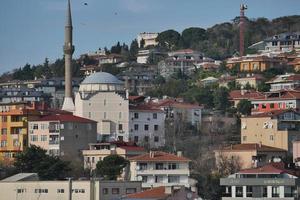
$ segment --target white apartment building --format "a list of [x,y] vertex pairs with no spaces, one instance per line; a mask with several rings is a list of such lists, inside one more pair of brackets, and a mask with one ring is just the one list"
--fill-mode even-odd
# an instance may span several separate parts
[[190,175],[189,164],[190,160],[182,156],[180,152],[176,155],[158,151],[152,151],[149,153],[138,156],[129,159],[130,163],[130,173],[131,175],[130,180],[133,181],[138,181],[136,180],[142,181],[142,189],[163,186],[180,186],[191,187],[189,176]]
[[129,136],[131,140],[140,145],[149,145],[150,148],[156,148],[161,147],[165,145],[165,116],[163,111],[157,108],[151,107],[145,104],[139,105],[130,107],[130,131]]
[[98,140],[106,141],[111,140],[119,140],[128,141],[129,137],[129,102],[127,98],[126,92],[124,88],[124,83],[111,74],[104,72],[96,72],[87,77],[80,85],[79,90],[75,96],[75,110],[74,114],[86,118],[91,119],[98,122],[97,126]]
[[298,87],[300,87],[300,74],[286,74],[282,75],[278,75],[269,81],[265,83],[270,84],[270,91],[290,90],[294,89]]
[[141,40],[144,40],[144,47],[151,46],[155,46],[159,43],[156,40],[156,39],[158,35],[158,33],[150,33],[145,32],[138,34],[137,39],[137,40],[139,48],[141,48]]

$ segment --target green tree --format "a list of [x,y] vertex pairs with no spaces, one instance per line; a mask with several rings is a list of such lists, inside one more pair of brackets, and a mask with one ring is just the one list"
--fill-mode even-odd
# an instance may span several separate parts
[[132,60],[136,60],[136,57],[139,49],[137,40],[136,39],[132,41],[130,47],[130,51],[129,49],[130,53],[130,56]]
[[102,160],[97,162],[99,163],[96,164],[96,173],[107,180],[116,180],[119,175],[121,175],[123,169],[127,166],[128,162],[126,159],[118,155],[110,155],[106,157]]
[[230,103],[228,99],[229,94],[228,89],[224,87],[221,87],[217,89],[213,92],[213,96],[214,108],[217,110],[226,111],[226,110],[230,105]]
[[47,180],[60,179],[65,177],[70,170],[68,162],[60,160],[61,159],[57,157],[53,157],[46,154],[46,150],[36,146],[31,146],[27,148],[22,152],[23,153],[17,154],[16,159],[14,163],[15,169],[19,172],[38,173],[39,177],[43,180]]
[[177,31],[173,30],[169,30],[162,32],[157,36],[156,40],[159,44],[159,45],[163,47],[167,47],[169,50],[173,50],[177,48],[179,42],[181,37],[179,33]]
[[252,106],[251,102],[245,99],[242,99],[237,105],[237,111],[242,114],[245,115],[250,115],[251,113]]
[[206,30],[201,28],[195,27],[191,27],[184,30],[183,29],[182,35],[182,39],[184,43],[184,47],[188,48],[192,47],[192,45],[201,41],[207,39]]
[[263,82],[261,84],[260,82],[257,86],[258,91],[262,92],[266,92],[270,91],[270,85]]

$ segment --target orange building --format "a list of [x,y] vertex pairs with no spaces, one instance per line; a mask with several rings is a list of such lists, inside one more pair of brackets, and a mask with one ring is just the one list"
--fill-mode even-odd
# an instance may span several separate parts
[[264,71],[269,68],[281,67],[282,62],[280,59],[268,57],[266,56],[244,56],[242,57],[231,58],[227,60],[227,68],[231,69],[232,68],[237,65],[238,65],[240,71],[251,72]]
[[17,102],[19,103],[8,103],[0,104],[0,161],[8,161],[5,163],[9,163],[9,161],[12,161],[16,153],[23,151],[24,148],[28,146],[28,120],[37,119],[40,114],[40,111],[45,109],[45,105],[39,105],[33,102],[34,103]]

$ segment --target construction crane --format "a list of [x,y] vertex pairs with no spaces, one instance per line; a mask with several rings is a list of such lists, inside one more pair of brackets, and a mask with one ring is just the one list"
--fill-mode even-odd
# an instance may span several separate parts
[[247,9],[247,5],[243,4],[241,4],[240,7],[240,20],[239,24],[240,34],[240,43],[239,41],[240,48],[240,52],[239,50],[240,56],[242,56],[244,55],[244,39],[245,23],[245,10]]

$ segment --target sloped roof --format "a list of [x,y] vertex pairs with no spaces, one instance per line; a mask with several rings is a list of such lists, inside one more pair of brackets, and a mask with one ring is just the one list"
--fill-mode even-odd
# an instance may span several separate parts
[[163,111],[157,107],[156,107],[152,105],[151,107],[151,104],[140,104],[138,105],[131,105],[129,108],[129,110],[136,111],[142,111],[157,112],[165,112]]
[[253,114],[253,115],[245,117],[246,118],[259,118],[270,117],[274,117],[287,112],[294,112],[300,114],[299,112],[298,112],[294,109],[283,109],[281,110],[274,110],[267,112],[257,114]]
[[242,91],[240,90],[232,90],[229,94],[229,99],[233,99],[231,100],[238,99],[251,99],[260,97],[264,97],[264,94],[260,92],[253,90],[246,90],[242,95]]
[[270,163],[266,165],[260,167],[248,169],[241,170],[238,174],[284,174],[286,173],[292,175],[296,175],[298,174],[295,170],[291,169],[287,169],[285,168],[285,164],[281,162],[277,163]]
[[[279,90],[281,91],[268,92],[264,93],[267,95],[258,96],[251,99],[253,100],[275,100],[292,99],[300,99],[300,90]],[[278,94],[278,96],[271,96],[275,94]]]
[[88,119],[84,118],[69,114],[54,114],[45,116],[33,121],[54,121],[67,122],[71,122],[88,123],[96,123],[98,122]]
[[127,198],[136,199],[163,199],[170,195],[165,193],[165,187],[163,186],[159,186],[161,187],[157,187],[140,192],[132,194],[130,194],[126,196]]
[[153,156],[150,156],[150,153],[145,154],[133,157],[128,160],[137,161],[172,161],[185,162],[189,162],[190,160],[186,158],[181,156],[182,157],[173,154],[165,153],[167,152],[157,151],[153,151]]
[[222,149],[224,151],[233,151],[254,150],[264,152],[271,152],[275,151],[277,152],[279,151],[286,152],[286,150],[269,146],[257,144],[255,143],[245,143],[243,144],[239,144],[228,146]]
[[169,106],[177,108],[182,108],[191,109],[195,108],[195,109],[199,108],[203,108],[202,107],[196,104],[192,104],[190,103],[177,101],[173,99],[164,99],[157,102],[153,102],[153,101],[149,104],[159,107],[164,107]]

